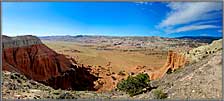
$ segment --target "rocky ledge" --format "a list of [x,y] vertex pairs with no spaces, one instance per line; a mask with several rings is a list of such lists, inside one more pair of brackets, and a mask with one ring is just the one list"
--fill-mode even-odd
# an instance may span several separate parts
[[3,46],[1,47],[5,48],[9,48],[18,47],[27,46],[31,45],[42,44],[41,40],[37,37],[36,36],[28,35],[24,36],[10,37],[3,35],[2,38],[2,44]]

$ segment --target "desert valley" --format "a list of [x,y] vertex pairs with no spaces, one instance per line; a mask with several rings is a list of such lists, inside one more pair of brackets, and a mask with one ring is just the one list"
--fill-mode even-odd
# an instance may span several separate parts
[[[209,37],[193,38],[186,37],[172,38],[158,37],[154,36],[150,37],[123,37],[101,36],[87,36],[83,35],[71,36],[56,36],[38,37],[30,35],[11,37],[7,36],[2,36],[3,46],[3,98],[20,99],[43,99],[41,98],[50,99],[54,98],[63,99],[72,98],[79,99],[92,98],[121,99],[159,99],[166,98],[170,99],[193,98],[221,98],[221,76],[222,60],[221,56],[222,50],[222,39],[220,38]],[[128,90],[122,90],[125,84],[124,82],[133,77],[138,77],[143,74],[147,79],[147,84],[144,84],[143,80],[141,86],[144,88],[135,88],[138,89],[130,94]],[[135,82],[132,86],[127,85],[131,87],[135,86]]]
[[196,2],[190,1],[183,2],[169,1],[115,1],[111,2],[99,1],[88,1],[72,2],[62,1],[52,2],[48,1],[34,2],[2,2],[2,30],[0,39],[2,51],[1,55],[2,59],[1,64],[2,68],[1,93],[0,97],[4,100],[33,99],[47,100],[52,99],[75,99],[96,100],[147,100],[151,99],[180,100],[202,100],[215,99],[219,100],[223,99],[222,87],[223,43],[223,4],[222,0],[207,2],[196,0]]

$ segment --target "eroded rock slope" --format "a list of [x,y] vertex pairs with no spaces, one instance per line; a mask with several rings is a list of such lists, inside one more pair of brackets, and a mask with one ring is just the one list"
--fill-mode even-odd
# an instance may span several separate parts
[[63,55],[57,53],[43,44],[37,37],[28,35],[30,36],[23,36],[13,37],[3,36],[3,70],[11,71],[20,73],[24,75],[29,78],[42,83],[50,86],[56,89],[60,88],[62,89],[89,90],[94,90],[94,86],[93,82],[98,79],[95,76],[90,74],[88,69],[84,67],[73,64],[70,60]]
[[[183,68],[181,68],[174,72],[170,74],[167,74],[159,80],[152,81],[152,85],[157,86],[158,86],[157,90],[158,89],[168,94],[168,98],[173,99],[221,99],[222,97],[222,63],[223,65],[222,58],[222,39],[220,40],[215,41],[209,45],[199,47],[194,49],[190,51],[187,56],[191,55],[195,58],[189,58],[190,63],[188,64]],[[147,98],[153,91],[147,94],[143,94],[142,97]]]

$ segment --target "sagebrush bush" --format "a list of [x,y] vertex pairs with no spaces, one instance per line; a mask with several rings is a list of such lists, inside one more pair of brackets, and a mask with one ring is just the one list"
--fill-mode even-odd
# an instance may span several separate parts
[[135,76],[127,76],[129,77],[125,80],[120,81],[117,85],[118,90],[123,91],[127,93],[131,96],[133,96],[142,92],[143,90],[143,88],[145,88],[149,86],[149,81],[150,83],[149,76],[146,74],[141,74],[143,73],[139,74]]
[[165,93],[161,90],[158,89],[153,92],[155,98],[158,99],[164,99],[168,97],[167,93]]
[[171,74],[173,72],[171,68],[169,68],[166,73],[169,74]]

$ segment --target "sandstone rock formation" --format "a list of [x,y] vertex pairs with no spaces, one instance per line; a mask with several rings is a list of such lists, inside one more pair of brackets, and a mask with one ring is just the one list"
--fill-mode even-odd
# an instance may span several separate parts
[[164,66],[157,71],[153,72],[148,72],[149,76],[150,74],[150,79],[153,80],[163,77],[166,72],[170,69],[172,71],[179,68],[183,66],[188,62],[197,62],[204,58],[205,57],[215,53],[218,51],[222,50],[222,39],[214,41],[211,44],[203,46],[201,46],[197,48],[195,48],[186,53],[181,54],[173,51],[169,51],[168,54],[167,61]]
[[114,73],[112,73],[110,69],[112,68],[108,67],[103,67],[99,66],[101,67],[94,67],[91,72],[99,77],[99,78],[95,83],[94,81],[95,86],[95,90],[96,88],[98,92],[101,92],[110,91],[116,87],[117,83],[121,80],[118,74]]
[[[206,55],[206,56],[193,63],[190,62],[190,63],[180,70],[180,72],[172,73],[168,75],[166,75],[162,78],[161,79],[152,81],[153,85],[158,87],[157,89],[163,90],[163,92],[168,93],[168,98],[171,99],[218,99],[222,100],[222,64],[223,66],[222,56],[223,52],[221,46],[220,49],[219,49],[213,53],[211,53],[207,55],[202,52],[202,54]],[[223,40],[216,40],[218,41],[214,41],[211,45],[208,46],[212,46],[216,44],[213,43],[217,43],[221,44]],[[144,95],[140,95],[147,97],[152,92],[149,92]],[[194,50],[201,49],[201,47],[193,49]],[[211,47],[209,48],[212,49],[216,49]],[[205,46],[207,47],[206,50],[210,47]]]
[[173,71],[176,69],[177,69],[185,65],[186,61],[186,59],[184,55],[179,53],[177,53],[173,51],[169,51],[168,53],[167,60],[164,66],[157,71],[149,73],[150,77],[150,80],[153,80],[158,79],[162,77],[166,74],[169,69]]
[[218,51],[222,50],[222,39],[218,39],[220,40],[216,40],[211,43],[211,44],[203,46],[198,47],[193,49],[186,53],[186,56],[189,58],[190,62],[194,62],[201,61],[199,60],[211,54],[213,54]]
[[50,86],[56,89],[60,88],[63,89],[67,89],[84,90],[88,89],[89,90],[94,90],[94,86],[93,82],[98,78],[93,75],[89,73],[90,70],[84,67],[76,65],[73,65],[73,63],[63,55],[57,53],[46,46],[36,37],[32,36],[27,36],[11,37],[3,36],[3,54],[2,58],[3,64],[3,70],[11,71],[20,73],[24,75],[29,78],[42,83]]

